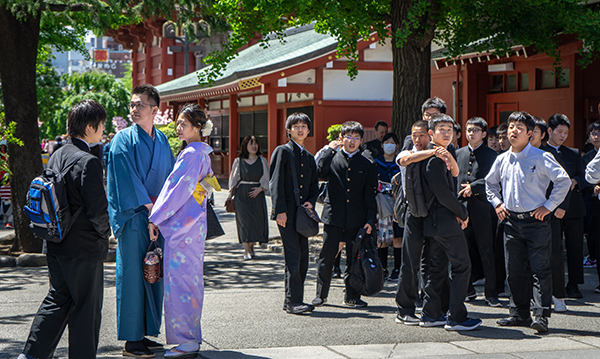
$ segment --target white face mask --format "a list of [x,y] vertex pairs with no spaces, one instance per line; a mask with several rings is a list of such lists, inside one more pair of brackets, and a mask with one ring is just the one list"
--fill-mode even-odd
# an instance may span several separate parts
[[383,145],[383,149],[385,153],[386,154],[391,155],[389,154],[394,154],[396,150],[396,144],[390,143],[386,143],[384,144]]

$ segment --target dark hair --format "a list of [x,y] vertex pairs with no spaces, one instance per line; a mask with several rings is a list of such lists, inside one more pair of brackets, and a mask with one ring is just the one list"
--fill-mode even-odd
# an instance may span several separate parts
[[455,122],[454,121],[449,115],[443,114],[434,114],[430,119],[428,123],[428,126],[429,130],[435,131],[436,127],[440,124],[444,123],[448,123],[452,125],[454,127]]
[[[189,121],[192,126],[198,128],[201,132],[204,125],[208,120],[201,106],[197,104],[187,104],[180,109],[176,118],[178,119],[181,115],[185,120]],[[181,151],[187,146],[187,142],[183,140],[180,150]]]
[[539,128],[542,134],[542,140],[546,139],[548,135],[548,126],[546,122],[542,119],[538,117],[534,116],[533,115],[534,122],[535,120],[535,124],[534,128],[537,127]]
[[595,121],[597,122],[593,122],[588,126],[587,133],[588,137],[591,132],[595,130],[600,131],[600,121]]
[[474,125],[480,127],[483,133],[487,131],[487,123],[484,118],[478,117],[471,117],[466,123],[466,125]]
[[243,139],[240,146],[240,153],[238,157],[244,159],[250,158],[249,157],[249,153],[247,148],[249,143],[252,141],[256,142],[258,146],[257,156],[261,156],[262,154],[260,143],[257,138],[253,135],[248,135],[243,138]]
[[383,127],[389,128],[388,124],[385,121],[381,120],[379,121],[377,121],[374,126],[375,131],[377,131],[380,126],[385,126]]
[[69,111],[67,121],[67,132],[70,137],[82,138],[86,136],[86,131],[88,124],[95,130],[97,130],[101,123],[106,122],[106,110],[101,104],[96,101],[88,99],[85,99],[74,105]]
[[386,141],[391,138],[393,139],[396,144],[399,144],[399,140],[397,135],[394,133],[389,133],[385,134],[382,140],[382,143]]
[[296,124],[303,123],[307,125],[310,132],[312,123],[308,115],[305,114],[300,112],[295,112],[288,116],[286,120],[286,125],[285,123],[286,130],[291,130],[292,126]]
[[459,123],[455,122],[453,128],[454,126],[454,131],[459,134],[461,134],[461,127]]
[[62,141],[62,136],[56,136],[55,139],[55,141],[60,142]]
[[433,97],[428,99],[423,103],[422,108],[422,114],[424,114],[427,109],[431,108],[435,108],[439,110],[442,114],[446,114],[446,103],[441,98],[437,97]]
[[342,127],[340,132],[340,136],[344,136],[351,133],[358,133],[362,139],[363,135],[364,137],[364,129],[362,125],[358,122],[354,121],[347,121],[342,124]]
[[492,137],[498,137],[497,130],[498,126],[492,126],[494,127],[490,127],[487,131],[487,138]]
[[496,133],[498,137],[501,135],[505,135],[507,132],[508,128],[508,124],[506,123],[501,123],[496,129]]
[[427,131],[429,125],[427,121],[421,120],[417,120],[411,127],[411,131],[412,133],[412,129],[416,127],[424,128]]
[[535,127],[535,122],[532,116],[526,112],[524,111],[515,111],[509,116],[506,124],[508,125],[515,122],[519,122],[523,123],[526,127],[528,131],[533,131]]
[[554,130],[560,125],[564,125],[570,128],[570,122],[566,115],[557,113],[553,115],[548,119],[548,127],[553,130]]
[[158,106],[160,103],[160,96],[156,88],[153,86],[149,84],[143,84],[145,85],[140,85],[136,87],[132,90],[132,95],[146,95],[148,99],[154,102],[153,106]]

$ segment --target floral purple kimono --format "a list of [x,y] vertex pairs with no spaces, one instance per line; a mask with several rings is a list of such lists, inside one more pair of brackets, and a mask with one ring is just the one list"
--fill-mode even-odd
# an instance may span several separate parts
[[201,329],[200,325],[204,295],[203,268],[205,241],[207,231],[206,196],[198,192],[203,190],[198,182],[212,173],[209,155],[213,150],[210,146],[201,142],[195,142],[188,145],[178,156],[173,170],[169,176],[158,197],[149,219],[158,226],[165,239],[164,254],[164,303],[166,336],[168,344],[179,344],[190,341],[202,342]]

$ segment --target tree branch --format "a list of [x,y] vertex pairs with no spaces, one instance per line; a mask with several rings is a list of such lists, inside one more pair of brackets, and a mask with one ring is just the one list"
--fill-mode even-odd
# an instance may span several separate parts
[[65,4],[45,4],[41,5],[41,9],[43,10],[47,9],[54,12],[62,12],[66,10],[77,12],[89,10],[89,9],[93,7],[89,4],[84,3],[81,3],[77,4],[71,4],[73,5]]

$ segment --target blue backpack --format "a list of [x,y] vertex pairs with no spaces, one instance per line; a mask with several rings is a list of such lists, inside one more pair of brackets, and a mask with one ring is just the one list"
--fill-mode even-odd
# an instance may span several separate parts
[[48,168],[31,182],[27,196],[27,204],[24,208],[25,212],[31,220],[30,226],[33,230],[35,236],[48,241],[56,243],[60,243],[65,237],[74,221],[84,208],[83,204],[72,216],[67,197],[66,185],[64,177],[70,170],[87,152],[78,151],[70,157],[70,160],[62,171],[59,171],[55,168]]

